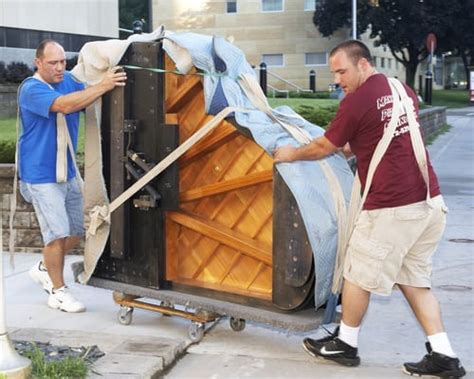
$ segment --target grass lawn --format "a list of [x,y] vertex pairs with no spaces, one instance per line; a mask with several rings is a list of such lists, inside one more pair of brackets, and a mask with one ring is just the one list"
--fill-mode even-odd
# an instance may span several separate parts
[[0,119],[0,140],[5,141],[14,141],[16,138],[16,117],[15,119],[11,118],[12,119]]
[[[300,98],[269,98],[268,101],[273,108],[282,105],[287,105],[295,110],[300,107],[313,107],[317,109],[328,108],[334,111],[334,107],[336,107],[340,100],[334,99],[322,99]],[[469,105],[468,98],[469,91],[465,90],[435,90],[433,93],[433,106],[446,106],[449,108],[455,108],[464,107]],[[8,119],[0,119],[0,146],[2,141],[10,141],[14,142],[16,139],[16,118],[10,118]],[[81,114],[81,123],[79,139],[78,153],[80,162],[83,156],[84,146],[84,118]],[[322,126],[324,125],[313,120],[309,120]],[[324,113],[316,110],[316,113]],[[323,109],[327,112],[329,110]]]
[[432,96],[432,106],[446,106],[449,108],[457,108],[469,106],[469,92],[466,90],[434,90]]
[[[0,141],[16,141],[16,118],[10,118],[8,119],[0,119]],[[81,154],[84,150],[84,116],[85,115],[81,114],[80,127],[79,133],[78,150]]]
[[[269,102],[272,107],[276,107],[280,105],[288,105],[294,109],[301,105],[305,105],[324,108],[338,104],[339,100],[331,99],[310,99],[304,98],[300,99],[296,98],[276,98],[278,99],[268,98]],[[8,119],[0,119],[0,141],[16,141],[16,118],[10,118]],[[78,150],[79,154],[83,153],[84,149],[84,118],[82,113],[81,115],[81,119]]]
[[270,98],[268,99],[270,106],[275,107],[282,105],[287,105],[291,107],[294,111],[298,106],[303,105],[317,107],[327,107],[339,104],[339,100],[335,99],[321,99],[299,98]]

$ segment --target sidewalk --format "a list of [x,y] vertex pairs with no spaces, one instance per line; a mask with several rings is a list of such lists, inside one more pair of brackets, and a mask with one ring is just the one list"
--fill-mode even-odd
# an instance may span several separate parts
[[69,269],[71,263],[82,258],[75,256],[68,256],[66,260],[66,281],[78,298],[87,305],[87,313],[69,314],[48,308],[46,304],[47,296],[40,287],[31,281],[28,275],[29,268],[41,257],[37,254],[20,253],[15,256],[15,270],[13,271],[8,263],[9,256],[5,254],[4,259],[7,317],[7,324],[11,339],[44,342],[49,342],[54,345],[64,345],[74,347],[97,345],[106,355],[94,364],[94,370],[104,378],[147,378],[162,370],[174,361],[177,356],[181,355],[190,342],[187,338],[187,323],[180,319],[165,317],[146,311],[135,310],[132,326],[122,326],[117,320],[117,312],[119,308],[113,301],[111,291],[81,285],[74,283],[72,273]]
[[[360,367],[348,368],[320,362],[304,353],[301,347],[303,335],[287,334],[282,331],[270,330],[260,326],[249,326],[238,335],[229,330],[228,325],[220,324],[211,331],[199,345],[191,346],[187,353],[164,378],[171,379],[194,377],[219,379],[248,377],[255,378],[314,378],[343,379],[376,378],[395,379],[409,378],[400,369],[403,362],[419,360],[426,352],[424,348],[425,337],[400,292],[394,292],[391,297],[373,296],[360,336],[359,345],[362,362]],[[445,325],[453,346],[468,373],[465,378],[474,378],[474,243],[474,141],[474,107],[454,111],[454,116],[448,116],[448,123],[453,126],[450,132],[440,136],[429,148],[431,158],[440,180],[445,200],[450,209],[446,231],[434,259],[433,287],[441,306]]]
[[[248,323],[244,331],[237,333],[231,330],[225,318],[208,331],[200,343],[192,344],[187,335],[190,322],[176,317],[165,317],[159,314],[135,309],[131,326],[123,326],[117,322],[118,307],[113,301],[111,291],[74,284],[69,265],[81,257],[67,256],[67,281],[80,299],[88,306],[87,312],[79,314],[68,314],[47,308],[47,296],[28,276],[27,271],[41,256],[33,254],[15,254],[15,270],[10,267],[8,254],[4,255],[7,324],[11,338],[15,340],[31,340],[75,347],[96,345],[107,354],[95,363],[91,377],[113,378],[143,378],[164,376],[168,379],[183,378],[284,378],[408,378],[399,370],[403,361],[420,359],[424,353],[424,336],[399,292],[395,292],[390,298],[374,296],[360,336],[360,352],[362,363],[359,368],[348,368],[322,363],[304,353],[301,347],[302,334],[290,333],[265,326]],[[434,260],[433,286],[442,308],[445,325],[453,345],[468,373],[467,377],[474,378],[474,292],[474,112],[474,107],[448,113],[448,123],[454,126],[450,132],[439,137],[429,149],[434,167],[438,174],[445,200],[450,209],[446,231]]]

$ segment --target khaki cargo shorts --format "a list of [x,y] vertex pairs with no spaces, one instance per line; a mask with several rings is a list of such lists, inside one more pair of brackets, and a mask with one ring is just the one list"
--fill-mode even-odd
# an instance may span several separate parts
[[432,208],[424,201],[404,206],[362,211],[357,221],[352,235],[350,239],[344,266],[344,278],[354,284],[368,291],[382,295],[390,295],[395,284],[407,285],[417,287],[431,288],[432,256],[435,251],[445,229],[447,208],[444,203],[442,196],[436,196],[432,201]]

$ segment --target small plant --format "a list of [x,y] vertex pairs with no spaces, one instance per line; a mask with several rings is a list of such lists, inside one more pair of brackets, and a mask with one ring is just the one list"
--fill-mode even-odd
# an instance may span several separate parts
[[0,163],[13,163],[15,160],[15,153],[16,141],[8,140],[0,140]]
[[32,371],[31,376],[34,378],[86,378],[88,370],[87,364],[83,359],[75,357],[67,357],[62,360],[47,362],[43,353],[36,345],[33,350],[25,352],[24,354],[32,363]]
[[426,139],[425,143],[426,145],[430,145],[435,141],[437,137],[448,132],[452,127],[451,125],[447,124],[445,124],[437,130],[429,135]]

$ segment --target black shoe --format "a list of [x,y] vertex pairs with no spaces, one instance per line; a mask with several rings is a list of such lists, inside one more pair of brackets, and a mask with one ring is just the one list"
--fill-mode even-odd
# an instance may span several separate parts
[[323,326],[322,327],[328,334],[328,336],[318,339],[312,339],[308,338],[304,339],[303,343],[305,343],[305,341],[308,341],[308,343],[312,343],[309,341],[312,341],[320,343],[325,343],[330,341],[338,337],[340,327],[338,326],[335,328],[333,332],[331,332]]
[[311,355],[315,357],[321,357],[325,359],[334,361],[345,366],[358,366],[360,363],[360,359],[357,354],[358,349],[347,344],[337,337],[333,337],[329,336],[319,340],[315,340],[308,338],[304,339],[303,344],[303,348]]
[[423,375],[432,376],[436,376],[442,378],[462,378],[466,373],[458,358],[454,358],[432,351],[430,343],[426,342],[426,348],[429,353],[425,355],[422,360],[416,363],[404,363],[403,368],[404,372],[410,375],[425,376]]

